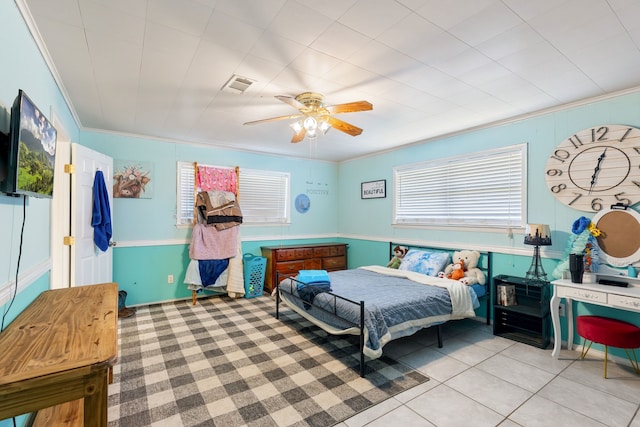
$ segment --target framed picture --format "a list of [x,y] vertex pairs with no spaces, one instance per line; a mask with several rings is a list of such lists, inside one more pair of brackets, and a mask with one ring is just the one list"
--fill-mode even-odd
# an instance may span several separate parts
[[152,199],[153,195],[153,184],[152,173],[153,167],[152,163],[143,161],[114,159],[113,194],[114,198]]
[[374,181],[365,182],[361,183],[361,198],[364,199],[386,198],[386,180],[378,180]]

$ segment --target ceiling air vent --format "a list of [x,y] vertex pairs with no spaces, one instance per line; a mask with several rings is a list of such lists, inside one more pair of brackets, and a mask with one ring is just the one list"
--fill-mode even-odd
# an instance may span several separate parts
[[236,75],[232,75],[232,76],[226,83],[223,88],[224,91],[226,89],[232,92],[241,94],[245,92],[254,82],[254,80],[249,79],[245,77]]

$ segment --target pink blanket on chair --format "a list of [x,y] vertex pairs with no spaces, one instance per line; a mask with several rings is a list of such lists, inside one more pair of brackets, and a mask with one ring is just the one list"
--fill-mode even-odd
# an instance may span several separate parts
[[197,224],[193,227],[191,243],[189,249],[189,255],[191,259],[198,260],[215,260],[231,258],[235,256],[237,251],[237,245],[239,226],[221,230],[217,230],[214,226],[207,226],[203,224]]

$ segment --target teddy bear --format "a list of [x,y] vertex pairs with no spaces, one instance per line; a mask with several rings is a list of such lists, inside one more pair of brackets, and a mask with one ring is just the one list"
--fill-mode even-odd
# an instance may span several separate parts
[[480,259],[480,254],[478,251],[470,250],[464,250],[460,251],[455,251],[452,257],[453,262],[446,267],[444,271],[439,273],[437,277],[448,277],[454,269],[454,265],[462,262],[467,271],[464,271],[464,277],[457,279],[462,283],[468,285],[479,284],[484,285],[486,282],[486,278],[484,272],[477,267]]
[[402,259],[406,254],[408,252],[408,248],[407,248],[403,246],[396,246],[393,250],[394,255],[387,265],[388,268],[391,268],[398,269],[401,263]]
[[455,280],[457,280],[461,279],[465,277],[465,269],[464,260],[460,260],[460,261],[452,265],[452,269],[451,271],[447,276],[447,278]]

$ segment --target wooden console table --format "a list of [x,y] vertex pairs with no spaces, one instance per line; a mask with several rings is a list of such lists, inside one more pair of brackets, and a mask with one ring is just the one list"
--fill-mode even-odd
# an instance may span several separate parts
[[53,290],[42,292],[0,335],[0,420],[84,398],[84,426],[107,426],[107,391],[109,371],[117,358],[117,310],[118,288],[116,283],[103,284]]
[[559,313],[559,306],[561,298],[565,298],[566,302],[567,336],[567,349],[573,350],[573,338],[574,331],[573,306],[572,301],[578,301],[635,312],[640,312],[640,280],[621,276],[607,276],[606,278],[627,282],[629,287],[621,287],[598,284],[574,283],[566,279],[552,281],[553,295],[550,301],[550,307],[554,337],[554,347],[552,353],[553,359],[558,359],[562,343]]

